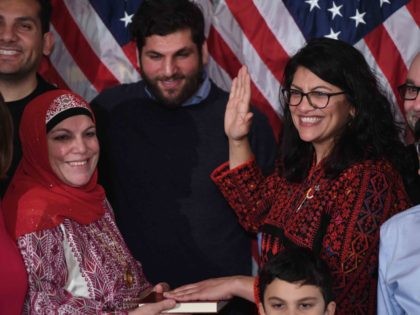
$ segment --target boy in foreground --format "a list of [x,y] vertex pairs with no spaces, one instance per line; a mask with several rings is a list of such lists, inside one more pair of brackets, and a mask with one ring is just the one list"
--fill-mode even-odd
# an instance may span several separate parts
[[288,314],[333,315],[335,312],[336,304],[333,300],[332,291],[332,281],[327,267],[325,263],[314,255],[311,251],[301,248],[287,249],[272,258],[265,264],[260,272],[255,285],[255,293],[260,315]]

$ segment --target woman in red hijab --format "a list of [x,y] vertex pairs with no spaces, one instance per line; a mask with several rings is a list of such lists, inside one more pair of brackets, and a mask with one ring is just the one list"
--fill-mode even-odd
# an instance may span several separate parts
[[[27,289],[27,276],[23,262],[15,243],[10,237],[7,232],[3,220],[3,216],[0,208],[0,314],[21,314],[24,299]],[[10,165],[12,156],[12,134],[13,130],[11,117],[1,95],[0,96],[0,178],[3,178],[9,165]]]
[[[93,113],[87,103],[77,95],[63,90],[55,90],[42,94],[27,105],[23,114],[20,127],[20,136],[23,153],[23,158],[4,198],[5,223],[10,233],[16,238],[29,275],[29,289],[25,303],[24,311],[31,314],[57,313],[64,314],[99,314],[111,312],[119,314],[156,314],[175,305],[175,301],[169,300],[137,308],[139,298],[151,290],[151,286],[144,277],[141,266],[130,254],[116,226],[111,208],[107,200],[103,189],[97,182],[97,172],[96,168],[99,155],[99,148]],[[163,290],[162,285],[157,285],[154,290]]]

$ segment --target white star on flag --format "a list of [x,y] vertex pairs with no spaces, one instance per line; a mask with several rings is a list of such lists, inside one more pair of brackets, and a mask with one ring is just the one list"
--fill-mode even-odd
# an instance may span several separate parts
[[384,3],[390,4],[390,1],[388,0],[380,0],[380,6],[381,8]]
[[125,23],[125,27],[127,27],[132,21],[132,17],[133,19],[134,14],[128,15],[128,14],[125,10],[124,15],[124,17],[119,20]]
[[316,6],[319,10],[320,8],[318,2],[320,0],[307,0],[304,2],[310,5],[310,11],[312,11]]
[[336,15],[338,15],[342,17],[342,15],[340,11],[340,10],[343,6],[344,5],[337,6],[333,0],[333,6],[327,10],[330,11],[332,14],[332,19],[334,19]]
[[330,28],[330,32],[329,34],[324,36],[325,37],[333,39],[338,40],[338,36],[341,32],[342,31],[334,32],[332,28]]
[[356,29],[360,23],[365,24],[366,24],[366,23],[363,18],[363,17],[366,13],[367,12],[359,13],[358,9],[356,9],[356,12],[354,16],[350,17],[350,18],[355,20],[356,24]]

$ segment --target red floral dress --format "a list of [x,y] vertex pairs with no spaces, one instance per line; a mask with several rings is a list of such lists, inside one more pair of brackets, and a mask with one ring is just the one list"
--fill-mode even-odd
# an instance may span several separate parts
[[318,166],[312,169],[308,178],[301,183],[291,183],[277,173],[265,178],[253,160],[230,171],[227,162],[213,172],[212,178],[235,211],[242,226],[247,230],[253,232],[262,232],[261,252],[262,263],[287,246],[299,246],[309,248],[318,253],[329,265],[334,281],[334,289],[337,306],[337,314],[376,314],[376,294],[378,266],[379,226],[393,214],[408,208],[410,203],[399,174],[386,160],[369,160],[355,164],[345,170],[335,179],[326,178],[323,168]]

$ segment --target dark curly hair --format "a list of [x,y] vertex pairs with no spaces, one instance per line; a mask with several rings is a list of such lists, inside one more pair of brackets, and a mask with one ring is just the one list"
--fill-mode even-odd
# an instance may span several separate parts
[[262,304],[264,300],[264,294],[268,285],[276,279],[282,280],[291,283],[299,283],[303,285],[312,285],[319,288],[324,299],[326,306],[334,300],[333,289],[333,283],[331,275],[327,265],[323,260],[318,257],[311,251],[305,248],[295,247],[297,248],[288,248],[273,256],[262,268],[259,272],[257,286],[258,296]]
[[[406,173],[404,165],[404,157],[400,152],[404,152],[404,145],[400,138],[404,126],[395,121],[391,104],[379,86],[377,79],[361,53],[351,45],[342,41],[325,38],[319,38],[310,41],[290,59],[286,66],[283,79],[283,87],[289,90],[296,70],[300,67],[306,68],[323,80],[342,89],[348,100],[355,110],[355,115],[351,122],[347,124],[341,135],[336,139],[334,147],[324,162],[327,178],[334,178],[351,165],[366,159],[387,158],[401,173]],[[314,149],[311,143],[302,141],[292,121],[289,107],[284,105],[284,122],[280,148],[280,153],[283,166],[283,174],[289,181],[300,182],[307,177],[310,168],[313,161]]]
[[201,47],[205,41],[204,28],[205,27],[203,14],[198,5],[188,0],[144,0],[138,9],[133,19],[131,26],[132,37],[136,41],[138,49],[140,53],[147,37],[154,35],[166,36],[180,30],[190,29],[193,41],[197,46],[199,52],[201,52]]

